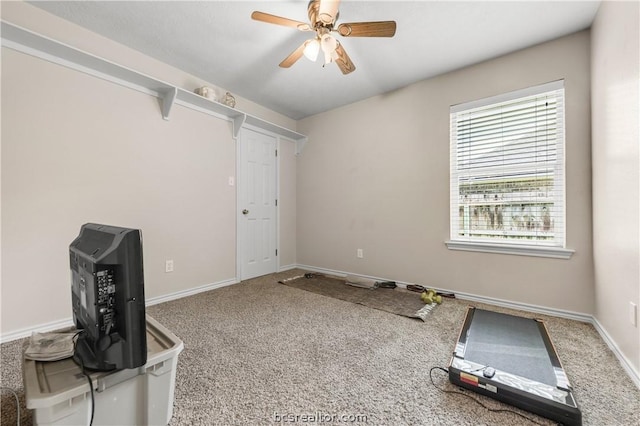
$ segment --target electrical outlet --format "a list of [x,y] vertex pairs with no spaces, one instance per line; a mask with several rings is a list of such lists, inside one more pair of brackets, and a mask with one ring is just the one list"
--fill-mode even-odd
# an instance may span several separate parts
[[629,307],[630,321],[632,325],[632,326],[637,327],[638,320],[637,315],[637,306],[634,302],[629,302]]
[[357,258],[363,258],[363,249],[357,249]]
[[173,260],[166,260],[165,265],[165,271],[166,273],[173,272],[174,268],[174,265]]
[[228,179],[228,185],[230,186],[234,186],[235,184],[235,180],[234,176],[230,176]]

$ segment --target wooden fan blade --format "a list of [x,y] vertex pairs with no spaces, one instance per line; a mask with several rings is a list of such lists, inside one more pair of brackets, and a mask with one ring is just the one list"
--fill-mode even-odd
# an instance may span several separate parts
[[295,28],[301,31],[311,31],[312,29],[309,24],[278,16],[269,14],[264,12],[254,11],[251,16],[252,19],[268,23],[273,24]]
[[324,24],[330,24],[334,23],[337,16],[340,0],[320,0],[317,19],[318,19]]
[[338,58],[334,60],[344,75],[349,74],[355,70],[355,66],[349,57],[344,49],[341,44],[338,44],[336,51]]
[[380,21],[378,22],[366,22],[344,23],[339,25],[338,32],[345,37],[394,37],[396,30],[396,21]]
[[290,67],[302,57],[303,53],[308,41],[306,41],[301,45],[286,58],[278,65],[283,68],[288,68]]

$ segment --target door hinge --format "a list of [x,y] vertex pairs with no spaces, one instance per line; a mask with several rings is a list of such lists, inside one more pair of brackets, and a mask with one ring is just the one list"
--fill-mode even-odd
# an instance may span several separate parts
[[275,253],[276,257],[278,255],[278,251],[276,248]]
[[278,201],[276,198],[275,202],[275,206],[278,206]]
[[275,153],[276,158],[278,155],[278,151],[276,148]]

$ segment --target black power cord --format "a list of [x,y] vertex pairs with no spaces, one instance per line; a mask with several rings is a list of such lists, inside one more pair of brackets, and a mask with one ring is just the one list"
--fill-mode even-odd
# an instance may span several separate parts
[[[442,392],[452,394],[456,394],[464,396],[470,399],[475,402],[482,407],[489,411],[498,413],[505,412],[514,414],[528,421],[537,425],[546,426],[538,422],[533,419],[528,417],[513,410],[507,409],[497,409],[488,407],[479,400],[463,392],[454,390],[448,390],[438,387],[435,383],[433,379],[432,372],[435,370],[440,370],[446,373],[450,373],[447,369],[442,367],[432,367],[429,372],[429,376],[432,384],[435,388]],[[482,368],[475,371],[478,371],[487,367]]]
[[[92,426],[94,417],[95,409],[95,399],[92,380],[90,376],[87,372],[84,365],[82,358],[79,356],[75,356],[77,345],[77,340],[81,337],[78,337],[74,342],[74,355],[73,360],[80,366],[82,374],[86,377],[89,383],[91,396],[91,415],[90,419],[89,426]],[[81,330],[75,335],[78,336],[84,332],[84,330]]]

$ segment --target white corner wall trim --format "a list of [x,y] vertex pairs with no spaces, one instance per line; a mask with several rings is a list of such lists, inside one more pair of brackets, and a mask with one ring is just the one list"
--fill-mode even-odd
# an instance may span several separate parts
[[640,389],[640,371],[636,370],[626,357],[620,350],[616,343],[611,337],[606,330],[594,316],[592,322],[595,328],[609,348],[614,354],[618,359],[623,368],[627,373],[636,386]]
[[[68,318],[47,323],[39,324],[0,335],[0,344],[23,338],[28,337],[34,332],[46,332],[58,330],[74,326],[72,318]],[[189,289],[161,296],[154,297],[146,300],[144,305],[150,306],[194,295],[200,293],[235,284],[239,282],[236,278],[226,280]]]
[[[615,342],[593,315],[557,309],[535,305],[482,296],[466,293],[457,292],[446,289],[434,288],[437,291],[445,293],[454,293],[458,299],[476,302],[518,310],[579,321],[592,324],[601,337],[605,342],[613,353],[636,386],[640,389],[640,374],[622,353],[619,349]],[[381,281],[394,279],[374,277],[312,266],[300,264],[296,266],[301,269],[331,275],[343,277],[350,275],[362,278],[371,279]],[[406,287],[409,283],[405,283],[396,281],[399,287]]]

